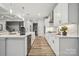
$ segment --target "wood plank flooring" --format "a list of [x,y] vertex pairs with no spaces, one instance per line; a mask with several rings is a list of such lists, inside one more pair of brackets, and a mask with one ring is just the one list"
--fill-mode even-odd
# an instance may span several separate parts
[[45,38],[40,36],[41,37],[36,37],[36,38],[33,44],[29,54],[28,56],[55,56],[55,55],[53,51],[48,44]]

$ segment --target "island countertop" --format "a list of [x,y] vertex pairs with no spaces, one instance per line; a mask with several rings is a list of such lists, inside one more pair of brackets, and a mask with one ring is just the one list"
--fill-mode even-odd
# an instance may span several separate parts
[[18,38],[23,38],[27,36],[28,35],[32,34],[32,32],[28,32],[24,35],[20,35],[19,33],[15,34],[0,34],[0,39],[2,37],[7,38],[7,37],[11,38],[15,38],[13,37]]

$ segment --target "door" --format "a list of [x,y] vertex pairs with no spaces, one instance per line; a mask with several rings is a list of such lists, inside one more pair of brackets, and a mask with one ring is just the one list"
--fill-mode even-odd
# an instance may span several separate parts
[[0,38],[0,56],[5,56],[5,38]]
[[33,31],[35,32],[35,36],[38,36],[38,23],[33,23]]

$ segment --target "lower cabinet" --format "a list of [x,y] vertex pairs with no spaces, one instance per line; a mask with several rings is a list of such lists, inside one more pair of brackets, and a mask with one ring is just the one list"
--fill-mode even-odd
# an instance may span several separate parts
[[5,56],[5,38],[0,38],[0,56]]
[[54,49],[53,49],[55,54],[57,55],[55,56],[59,56],[59,39],[60,38],[56,37],[54,39]]
[[25,56],[25,40],[24,39],[26,38],[0,38],[0,56]]
[[77,46],[78,48],[77,53],[79,57],[79,37],[77,38],[78,42],[77,40],[78,45]]
[[6,38],[6,56],[25,56],[25,40],[24,39],[26,38]]
[[75,37],[64,37],[54,36],[50,37],[52,36],[48,36],[47,40],[50,46],[56,55],[57,56],[79,56],[79,38]]
[[60,38],[59,41],[60,39],[59,44],[59,55],[62,56],[77,56],[78,55],[77,52],[77,46],[78,42],[77,44],[77,38],[75,37],[68,37],[66,38]]

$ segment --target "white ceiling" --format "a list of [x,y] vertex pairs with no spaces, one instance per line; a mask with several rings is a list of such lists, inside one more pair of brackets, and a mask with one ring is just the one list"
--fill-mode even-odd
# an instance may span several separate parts
[[13,14],[17,14],[18,16],[18,14],[22,16],[25,15],[27,15],[35,17],[43,17],[48,16],[49,13],[53,10],[55,5],[57,4],[54,3],[1,3],[1,6],[2,4],[5,8],[5,9],[9,11],[11,8],[13,12]]

